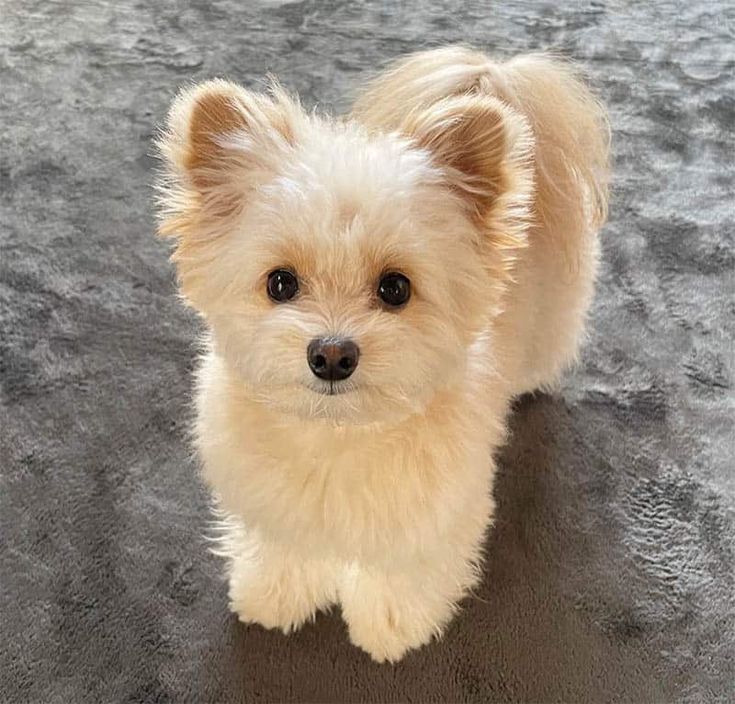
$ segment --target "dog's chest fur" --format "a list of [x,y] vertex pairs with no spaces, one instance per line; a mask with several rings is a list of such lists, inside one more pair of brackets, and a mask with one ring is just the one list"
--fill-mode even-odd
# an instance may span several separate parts
[[503,427],[489,422],[504,415],[488,408],[487,388],[484,399],[456,391],[443,393],[424,413],[392,426],[336,426],[326,423],[291,420],[266,412],[239,392],[237,382],[224,371],[222,364],[213,353],[204,361],[199,379],[197,442],[203,461],[203,477],[217,492],[224,510],[242,517],[249,528],[277,541],[350,560],[360,558],[401,560],[404,553],[427,551],[440,544],[462,514],[487,514],[491,503],[490,486],[494,466],[491,449],[502,440]]

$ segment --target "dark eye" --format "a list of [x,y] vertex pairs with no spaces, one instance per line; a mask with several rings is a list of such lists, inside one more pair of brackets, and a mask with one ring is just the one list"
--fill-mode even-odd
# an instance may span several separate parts
[[411,292],[410,280],[402,274],[393,272],[384,275],[380,280],[378,287],[378,297],[387,305],[393,307],[398,307],[403,305],[409,300]]
[[268,276],[267,285],[267,292],[270,298],[277,302],[285,302],[292,299],[298,293],[299,289],[298,281],[294,273],[284,269],[273,270]]

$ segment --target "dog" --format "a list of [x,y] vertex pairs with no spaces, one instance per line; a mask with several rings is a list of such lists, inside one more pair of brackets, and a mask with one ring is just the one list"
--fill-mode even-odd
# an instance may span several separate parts
[[227,558],[231,608],[242,621],[289,632],[338,604],[353,643],[379,662],[395,662],[440,634],[479,579],[484,538],[493,518],[494,451],[504,442],[509,402],[521,393],[552,387],[577,355],[599,264],[598,232],[607,214],[609,132],[604,110],[570,64],[544,55],[526,55],[502,63],[465,47],[450,47],[404,57],[372,81],[343,120],[308,112],[275,82],[261,94],[220,79],[183,90],[175,100],[158,142],[165,170],[159,184],[160,234],[174,239],[173,255],[183,298],[203,316],[209,334],[196,378],[195,442],[205,479],[223,516],[220,552]]

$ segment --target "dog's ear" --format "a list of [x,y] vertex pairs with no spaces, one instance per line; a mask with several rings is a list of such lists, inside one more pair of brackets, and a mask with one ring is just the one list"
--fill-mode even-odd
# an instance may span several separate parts
[[252,188],[277,170],[279,162],[294,145],[296,124],[302,113],[300,106],[275,85],[268,95],[252,93],[233,83],[222,80],[213,80],[181,92],[174,102],[158,144],[167,172],[160,184],[161,200],[164,212],[160,232],[165,235],[185,236],[198,211],[210,218],[231,215],[244,205]]
[[174,102],[158,144],[165,169],[158,182],[159,235],[174,237],[175,247],[172,258],[176,264],[180,288],[185,298],[201,311],[209,298],[225,286],[211,286],[213,272],[223,268],[211,265],[237,227],[238,218],[258,187],[276,177],[294,150],[299,130],[306,118],[300,105],[274,84],[269,94],[256,94],[224,80],[214,80],[181,92]]
[[464,201],[472,217],[484,223],[494,206],[502,204],[513,192],[519,200],[529,199],[532,180],[531,156],[532,140],[529,127],[521,116],[502,102],[490,96],[468,93],[450,97],[412,111],[404,119],[399,131],[413,140],[417,145],[431,153],[434,160],[445,172],[449,185]]

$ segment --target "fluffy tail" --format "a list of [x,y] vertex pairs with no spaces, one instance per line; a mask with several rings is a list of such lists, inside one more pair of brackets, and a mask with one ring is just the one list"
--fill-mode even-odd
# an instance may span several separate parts
[[400,60],[374,80],[357,100],[352,111],[353,118],[369,127],[384,130],[395,129],[409,111],[452,95],[478,91],[496,96],[524,115],[531,125],[534,135],[535,191],[535,215],[538,223],[557,240],[572,261],[578,239],[599,228],[607,217],[610,133],[605,111],[584,83],[575,67],[566,61],[541,54],[523,55],[503,63],[494,62],[482,53],[463,47],[448,47],[415,54]]

